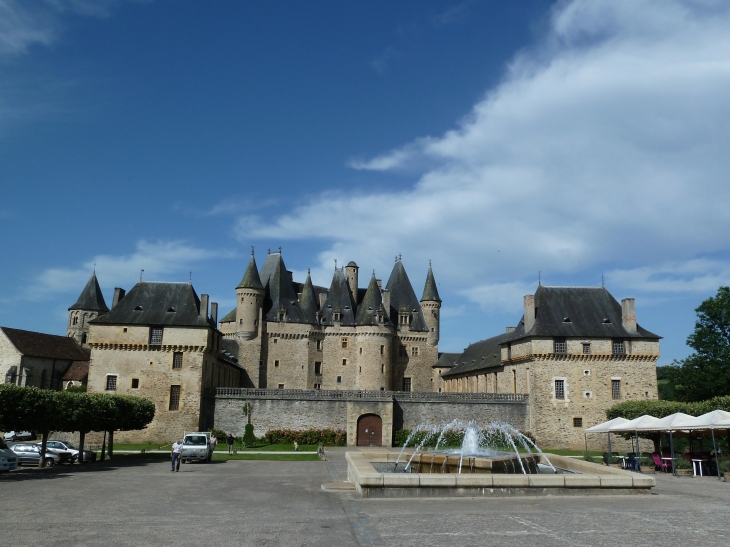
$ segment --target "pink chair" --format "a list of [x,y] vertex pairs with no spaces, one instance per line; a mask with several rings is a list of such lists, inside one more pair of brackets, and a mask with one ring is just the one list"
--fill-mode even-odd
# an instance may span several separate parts
[[652,456],[656,469],[660,469],[662,470],[666,473],[668,473],[669,463],[666,463],[662,461],[660,456],[656,453],[653,453]]

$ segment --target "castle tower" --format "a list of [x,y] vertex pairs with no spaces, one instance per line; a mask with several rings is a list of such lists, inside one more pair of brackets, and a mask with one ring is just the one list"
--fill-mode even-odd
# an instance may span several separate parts
[[440,321],[439,315],[440,315],[441,300],[439,296],[431,266],[429,263],[429,268],[422,298],[420,302],[424,318],[429,329],[428,338],[428,343],[432,346],[437,346],[439,341]]
[[76,303],[68,309],[69,313],[69,321],[67,329],[67,336],[73,338],[82,346],[88,348],[87,342],[89,329],[89,321],[109,311],[94,272],[79,297]]
[[237,301],[235,333],[237,337],[243,340],[251,340],[257,337],[260,327],[261,310],[265,291],[260,279],[253,252],[242,280],[236,288]]
[[358,266],[354,261],[350,261],[346,266],[345,271],[353,302],[355,306],[357,306],[358,298]]

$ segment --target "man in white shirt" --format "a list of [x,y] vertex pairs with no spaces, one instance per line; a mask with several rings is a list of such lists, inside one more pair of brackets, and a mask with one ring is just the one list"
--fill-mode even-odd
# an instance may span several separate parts
[[183,448],[183,444],[181,441],[177,440],[172,446],[171,456],[172,460],[171,461],[172,467],[171,471],[179,471],[182,452]]

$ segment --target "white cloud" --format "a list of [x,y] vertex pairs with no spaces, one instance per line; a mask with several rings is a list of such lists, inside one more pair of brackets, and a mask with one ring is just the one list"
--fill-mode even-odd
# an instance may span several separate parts
[[730,262],[726,261],[701,258],[677,263],[671,263],[628,269],[615,270],[607,273],[606,278],[611,285],[628,288],[649,293],[668,293],[701,294],[714,293],[721,286],[730,286]]
[[730,249],[730,186],[726,181],[730,166],[730,104],[727,100],[730,78],[730,4],[724,2],[667,0],[578,0],[560,3],[553,11],[549,33],[537,45],[514,56],[503,81],[488,93],[454,129],[439,137],[424,137],[371,160],[350,160],[351,168],[392,172],[401,169],[421,169],[422,175],[414,187],[396,192],[358,193],[327,192],[269,222],[251,216],[239,219],[238,236],[277,239],[323,239],[331,246],[323,255],[360,256],[373,263],[383,259],[383,249],[401,253],[416,264],[433,257],[437,279],[463,288],[472,299],[500,298],[492,288],[534,276],[537,271],[571,274],[601,265],[617,271],[689,260]]
[[46,269],[35,278],[26,292],[26,297],[31,300],[41,300],[52,294],[74,291],[80,292],[85,285],[95,267],[98,276],[105,286],[123,286],[128,287],[139,279],[140,271],[144,269],[144,279],[151,281],[168,280],[182,281],[188,279],[188,273],[195,265],[210,259],[233,256],[232,252],[199,248],[182,241],[162,241],[150,242],[142,240],[138,242],[133,253],[126,255],[98,255],[77,268],[54,268]]

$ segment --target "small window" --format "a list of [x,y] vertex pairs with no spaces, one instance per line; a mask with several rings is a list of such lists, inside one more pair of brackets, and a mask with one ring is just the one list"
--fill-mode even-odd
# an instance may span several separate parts
[[583,370],[584,377],[585,376],[590,376],[590,370]]
[[621,399],[621,380],[619,379],[612,379],[611,383],[612,385],[612,399]]
[[150,332],[149,345],[161,345],[163,334],[163,328],[151,327]]
[[172,368],[175,369],[180,369],[182,368],[183,360],[183,353],[181,352],[174,352],[173,355],[173,361]]
[[274,362],[274,366],[277,367],[279,367],[280,362],[279,360],[275,360]]
[[341,347],[343,348],[347,348],[348,346],[348,339],[346,338],[342,338],[341,341]]
[[362,373],[362,368],[360,365],[359,369],[359,373]]
[[385,391],[385,389],[386,388],[382,387],[381,386],[380,391]]
[[411,390],[411,378],[403,378],[403,391],[406,392],[410,392]]
[[314,371],[315,375],[321,375],[321,367],[322,363],[320,362],[315,362],[314,367]]
[[566,339],[564,338],[555,338],[554,341],[554,353],[559,354],[564,354],[567,352],[567,348]]
[[414,345],[411,349],[411,355],[414,356],[418,356],[418,354],[419,348],[415,346]]
[[615,355],[624,355],[625,353],[625,345],[623,340],[613,340],[612,343],[612,353]]
[[279,312],[278,316],[278,320],[281,322],[285,320],[285,312]]
[[322,351],[323,347],[323,341],[321,340],[317,340],[316,343],[316,348],[318,351]]
[[337,376],[336,379],[337,384],[341,384],[342,382],[342,378],[341,376]]
[[359,349],[359,354],[363,355],[362,354],[363,352],[363,348],[361,346]]
[[380,348],[380,354],[383,355],[384,353],[384,345],[381,345]]
[[128,332],[128,331],[127,327],[124,327],[123,330],[124,333]]
[[278,384],[278,389],[283,390],[285,385],[286,384]]
[[106,380],[106,391],[116,391],[117,383],[117,376],[115,375],[107,375]]
[[87,335],[88,334],[84,333],[81,338],[81,344],[84,345],[87,343]]
[[131,380],[131,388],[134,389],[138,389],[139,387],[139,379],[135,378]]
[[169,411],[175,411],[179,410],[181,387],[180,385],[171,385],[170,390],[170,396]]
[[314,384],[314,389],[317,390],[321,390],[321,384]]
[[74,315],[72,323],[73,325],[77,325],[78,323],[78,318],[79,317],[75,316]]
[[342,360],[342,365],[345,366],[347,365],[347,360],[348,359],[344,358]]
[[243,319],[239,319],[239,324],[243,325],[241,324],[243,324]]
[[589,343],[583,343],[582,346],[582,353],[585,355],[591,354],[591,344]]
[[587,399],[591,399],[592,397],[592,392],[588,391],[584,393],[584,397]]
[[384,374],[384,364],[381,364],[381,374]]
[[340,321],[340,313],[335,312],[334,314],[333,312],[333,321]]
[[582,417],[574,417],[573,420],[573,427],[576,428],[582,428],[583,426],[583,422]]
[[278,338],[274,338],[273,341],[274,344],[278,343]]
[[554,381],[555,399],[565,400],[565,380],[560,379]]

